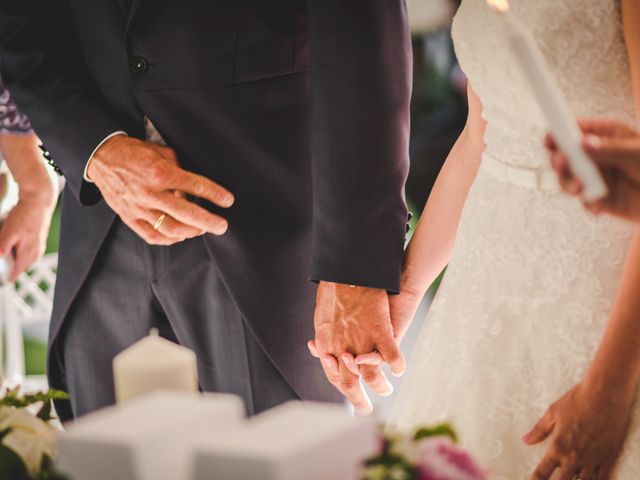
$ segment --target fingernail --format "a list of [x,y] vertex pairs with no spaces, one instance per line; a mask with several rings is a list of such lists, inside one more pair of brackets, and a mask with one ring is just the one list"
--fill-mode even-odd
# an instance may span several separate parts
[[228,222],[224,221],[219,225],[214,233],[219,236],[223,235],[227,232],[228,228]]
[[530,434],[526,434],[522,437],[522,441],[526,444],[528,444],[530,439]]
[[234,196],[230,194],[226,196],[225,196],[222,202],[222,206],[226,208],[228,208],[232,206],[234,204],[235,200]]
[[404,370],[398,373],[396,372],[391,372],[394,377],[399,378],[403,376],[405,374],[406,370]]

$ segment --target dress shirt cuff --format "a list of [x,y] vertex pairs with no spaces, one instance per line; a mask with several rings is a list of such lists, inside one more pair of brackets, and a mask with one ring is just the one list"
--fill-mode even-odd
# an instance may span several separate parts
[[83,176],[84,181],[91,183],[95,183],[88,177],[88,169],[91,162],[95,154],[99,149],[103,145],[109,140],[114,137],[119,135],[123,135],[128,136],[127,132],[123,131],[117,131],[112,133],[102,140],[93,151],[90,156],[85,166]]

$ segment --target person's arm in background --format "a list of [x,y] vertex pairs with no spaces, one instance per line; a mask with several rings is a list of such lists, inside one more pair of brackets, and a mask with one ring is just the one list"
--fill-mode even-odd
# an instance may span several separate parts
[[2,221],[0,228],[0,256],[14,255],[13,269],[9,274],[9,280],[13,281],[43,255],[52,215],[57,201],[58,189],[46,168],[39,146],[39,140],[32,130],[26,117],[18,111],[7,90],[0,82],[0,103],[2,110],[0,117],[0,153],[19,188],[17,203]]
[[[403,270],[400,294],[391,299],[392,318],[396,337],[401,340],[409,326],[424,295],[429,287],[447,265],[451,257],[459,223],[468,192],[476,176],[485,146],[483,137],[486,123],[481,115],[482,104],[469,85],[468,89],[469,109],[468,119],[465,127],[450,153],[436,181],[406,253]],[[380,364],[380,359],[377,353],[359,356],[355,361],[360,364]]]
[[[102,198],[124,223],[148,243],[166,245],[173,244],[208,232],[217,235],[225,233],[228,227],[226,220],[205,210],[176,192],[197,196],[224,208],[231,206],[234,200],[233,195],[211,180],[180,169],[174,150],[113,133],[125,131],[118,116],[102,96],[88,70],[76,36],[69,0],[0,0],[0,52],[2,77],[22,111],[27,114],[57,165],[61,169],[76,200],[83,205],[93,205]],[[85,181],[85,167],[87,175],[94,183]]]
[[77,199],[84,204],[91,204],[100,200],[100,194],[94,186],[83,180],[85,165],[95,149],[104,139],[114,132],[124,129],[91,82],[77,43],[68,0],[53,1],[43,0],[0,0],[0,54],[3,80],[19,107],[29,118],[33,126],[65,176],[67,182]]
[[[604,335],[590,367],[581,382],[550,407],[534,428],[523,439],[528,444],[537,444],[549,438],[550,442],[545,456],[532,475],[533,479],[550,479],[556,468],[560,470],[560,475],[553,477],[563,480],[577,477],[604,480],[609,478],[621,452],[627,433],[633,403],[637,394],[640,377],[640,234],[636,233],[631,241],[617,294]],[[623,21],[635,94],[636,112],[640,114],[640,8],[638,0],[622,0]]]
[[[404,371],[404,359],[394,341],[389,315],[389,292],[398,293],[407,218],[404,189],[408,168],[409,111],[412,80],[411,46],[404,0],[309,0],[308,5],[312,105],[311,142],[313,192],[313,250],[310,277],[319,283],[316,313],[316,346],[323,360],[333,362],[334,370],[322,362],[329,380],[363,412],[370,412],[370,406],[360,387],[358,376],[348,371],[341,358],[344,352],[355,354],[379,350],[396,373]],[[379,393],[389,393],[389,386],[377,367],[362,370],[362,377]]]

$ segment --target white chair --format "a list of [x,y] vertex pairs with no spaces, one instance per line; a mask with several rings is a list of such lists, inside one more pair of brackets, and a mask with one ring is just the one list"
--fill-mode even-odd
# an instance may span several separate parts
[[22,330],[25,326],[49,324],[51,316],[57,268],[57,254],[48,254],[30,268],[28,272],[22,274],[14,284],[8,284],[0,288],[0,301],[1,305],[0,326],[4,331],[6,351],[6,363],[3,371],[6,386],[22,384],[25,391],[47,389],[45,377],[25,377],[24,339]]

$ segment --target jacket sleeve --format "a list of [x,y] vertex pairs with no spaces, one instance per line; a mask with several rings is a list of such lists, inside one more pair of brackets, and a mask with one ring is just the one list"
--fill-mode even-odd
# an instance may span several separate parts
[[311,70],[312,124],[311,134],[314,217],[312,279],[379,288],[397,293],[399,287],[407,217],[404,189],[408,168],[409,113],[412,78],[411,43],[404,0],[309,0],[309,20]]
[[34,129],[43,141],[58,167],[62,170],[73,193],[80,202],[86,205],[95,203],[101,198],[97,188],[83,180],[84,167],[96,146],[111,133],[123,129],[98,91],[84,66],[84,60],[76,39],[68,0],[0,0],[0,53],[2,78],[20,108],[29,118]]

